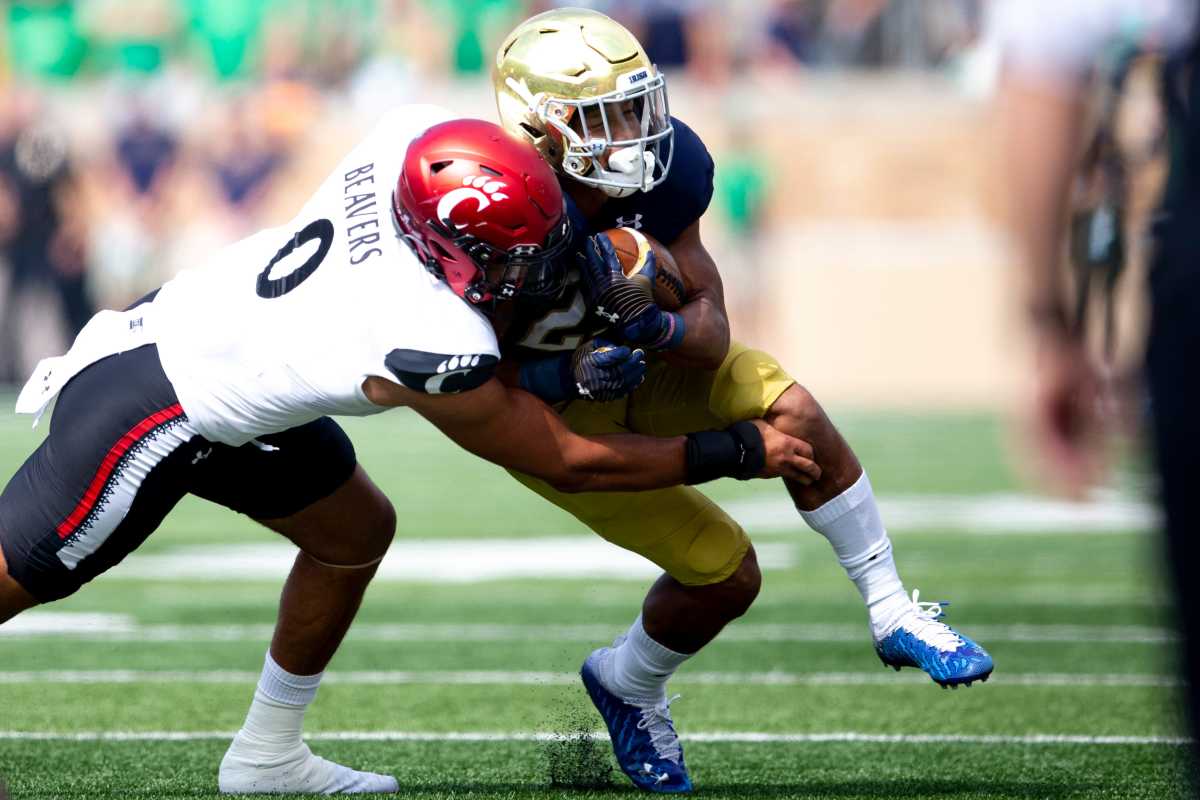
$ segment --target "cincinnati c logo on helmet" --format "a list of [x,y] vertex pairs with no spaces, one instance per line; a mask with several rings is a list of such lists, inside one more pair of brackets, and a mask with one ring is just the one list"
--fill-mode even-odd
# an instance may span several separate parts
[[[467,200],[474,200],[477,204],[476,213],[481,212],[493,203],[509,199],[501,190],[507,188],[503,182],[484,176],[468,176],[463,178],[464,186],[450,191],[438,203],[437,214],[438,220],[451,220],[451,213],[461,203]],[[465,225],[455,225],[461,229]]]

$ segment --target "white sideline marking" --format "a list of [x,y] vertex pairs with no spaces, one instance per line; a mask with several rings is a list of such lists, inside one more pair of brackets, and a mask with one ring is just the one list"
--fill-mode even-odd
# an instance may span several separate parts
[[[54,637],[111,642],[223,642],[266,641],[273,633],[273,624],[228,625],[208,624],[185,625],[165,624],[140,625],[131,615],[29,611],[0,626],[0,639],[25,639]],[[361,623],[351,628],[349,635],[353,640],[392,642],[592,642],[610,640],[622,630],[617,625],[592,624],[405,623],[389,624]],[[985,625],[969,625],[970,635],[984,642],[1164,644],[1177,641],[1177,633],[1167,628],[1132,625],[1102,625],[1037,624]],[[868,636],[867,625],[736,623],[722,632],[719,642],[757,643],[766,642],[864,642]]]
[[[1086,502],[1073,502],[1026,494],[1004,493],[977,495],[945,495],[919,494],[885,495],[878,499],[882,517],[890,532],[955,529],[970,534],[1011,534],[1015,533],[1072,534],[1146,532],[1158,529],[1160,517],[1157,508],[1148,502],[1114,491],[1098,491]],[[721,504],[726,511],[752,532],[803,530],[794,507],[786,497],[769,496],[758,499],[739,500]]]
[[[528,539],[403,540],[393,543],[373,580],[461,583],[511,578],[542,577],[640,579],[655,577],[662,572],[656,565],[638,555],[615,546],[593,535],[581,534],[577,536]],[[291,568],[297,551],[294,546],[282,542],[245,545],[212,545],[177,547],[159,554],[133,554],[106,575],[106,579],[183,579],[224,581],[282,579]],[[756,547],[760,565],[767,569],[785,569],[795,565],[795,547],[785,543],[766,543]]]
[[[259,679],[259,672],[228,670],[56,670],[38,671],[0,671],[0,684],[48,683],[53,684],[169,684],[189,683],[216,684],[254,684]],[[326,673],[322,682],[329,684],[380,685],[426,684],[431,685],[573,685],[579,681],[578,674],[543,671],[436,671],[346,671]],[[816,672],[812,673],[762,672],[704,672],[682,673],[675,680],[676,684],[689,685],[844,686],[923,684],[931,682],[925,674],[913,669],[900,674],[882,669],[878,672]],[[1169,675],[1135,674],[1028,673],[1024,674],[1001,674],[990,679],[992,683],[1017,686],[1068,687],[1172,688],[1182,685],[1179,679]]]
[[[1188,737],[1053,734],[995,735],[933,734],[879,734],[856,732],[800,733],[724,732],[698,732],[679,736],[685,742],[722,743],[886,743],[911,744],[1061,745],[1156,745],[1179,746],[1192,743]],[[400,731],[331,731],[304,734],[304,739],[312,741],[391,742],[530,742],[553,741],[564,738],[561,734],[542,732],[457,732],[434,733]],[[86,731],[82,732],[0,731],[0,740],[36,741],[125,742],[228,740],[234,736],[234,731]],[[607,732],[595,731],[590,734],[593,739],[606,740]]]

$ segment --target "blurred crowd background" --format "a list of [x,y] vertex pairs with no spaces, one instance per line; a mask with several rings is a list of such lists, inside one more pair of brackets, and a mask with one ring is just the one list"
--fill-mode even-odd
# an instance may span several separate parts
[[[781,353],[799,374],[827,383],[824,395],[853,402],[988,404],[1016,364],[1004,350],[1000,290],[1006,258],[986,153],[995,60],[983,36],[984,0],[681,0],[577,2],[614,16],[631,28],[666,74],[673,112],[700,132],[717,159],[717,194],[703,228],[727,280],[738,330]],[[61,352],[96,308],[122,307],[235,238],[290,218],[339,157],[387,107],[405,102],[435,102],[467,115],[494,118],[489,72],[495,47],[515,23],[556,3],[483,0],[13,0],[4,5],[0,43],[0,384],[20,384],[39,357]],[[931,380],[905,351],[952,379]],[[818,336],[836,342],[837,348],[812,347]]]

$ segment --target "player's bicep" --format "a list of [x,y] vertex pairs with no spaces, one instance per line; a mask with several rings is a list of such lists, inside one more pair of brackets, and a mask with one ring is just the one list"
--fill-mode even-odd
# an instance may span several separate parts
[[688,303],[692,302],[701,297],[707,298],[716,304],[717,308],[724,314],[725,308],[723,282],[714,260],[702,242],[699,230],[699,221],[695,221],[668,247],[689,289]]

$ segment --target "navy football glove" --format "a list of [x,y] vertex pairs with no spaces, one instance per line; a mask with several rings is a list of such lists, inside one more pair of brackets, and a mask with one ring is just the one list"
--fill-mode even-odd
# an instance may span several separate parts
[[581,345],[574,353],[571,361],[577,396],[591,400],[603,402],[621,398],[633,391],[644,381],[647,368],[644,351],[623,346],[616,346],[601,339],[595,339]]
[[[606,325],[626,341],[653,350],[671,349],[679,345],[685,333],[683,318],[677,314],[662,311],[638,284],[626,277],[611,241],[604,233],[590,237],[579,255],[579,268],[586,297],[590,306]],[[650,253],[642,273],[648,277],[653,285],[655,270],[654,254]]]
[[520,386],[550,404],[580,398],[596,401],[607,401],[621,398],[639,386],[644,379],[647,367],[644,351],[623,346],[619,347],[601,339],[595,339],[579,346],[575,351],[523,364],[519,370]]

